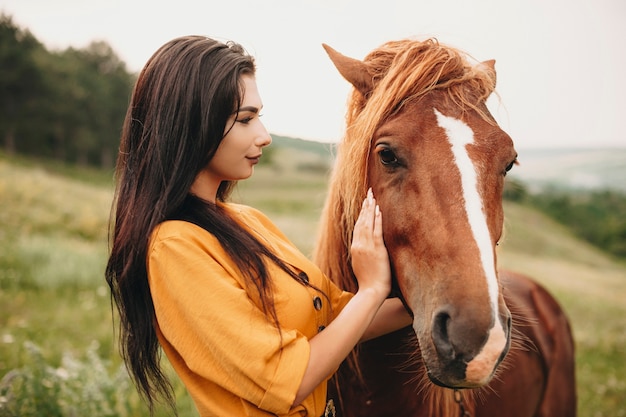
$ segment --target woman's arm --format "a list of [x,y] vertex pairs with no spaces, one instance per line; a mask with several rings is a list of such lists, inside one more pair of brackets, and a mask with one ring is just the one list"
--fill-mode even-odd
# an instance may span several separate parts
[[338,316],[325,329],[310,340],[310,352],[309,361],[302,381],[294,401],[294,405],[300,404],[309,394],[333,372],[335,371],[359,341],[373,319],[376,312],[384,300],[385,295],[369,290],[359,290]]
[[412,316],[408,312],[399,298],[390,298],[385,300],[383,304],[379,309],[373,320],[361,338],[360,343],[389,333],[403,328],[412,324],[413,320]]
[[[359,284],[359,290],[341,312],[325,329],[310,340],[310,355],[307,367],[294,401],[294,405],[300,404],[307,396],[333,372],[337,369],[342,362],[366,333],[391,290],[391,273],[388,254],[382,236],[382,216],[370,190],[355,225],[351,249],[352,267]],[[371,335],[376,334],[384,328],[377,320]],[[384,316],[394,309],[383,308]]]
[[378,303],[378,297],[359,291],[334,321],[323,331],[310,340],[310,357],[306,372],[293,405],[298,405],[302,401],[332,372],[340,365],[357,343],[369,340],[408,326],[412,323],[412,318],[398,298],[385,299],[372,318],[373,307]]

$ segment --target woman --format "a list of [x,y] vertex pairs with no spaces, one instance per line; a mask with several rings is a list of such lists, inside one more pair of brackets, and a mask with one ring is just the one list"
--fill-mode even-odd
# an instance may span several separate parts
[[326,381],[358,342],[408,325],[411,319],[397,299],[385,300],[390,291],[390,265],[382,237],[382,216],[370,191],[355,227],[352,248],[352,267],[359,281],[359,291],[354,295],[338,290],[259,210],[226,202],[235,182],[249,177],[271,138],[259,118],[263,105],[254,79],[255,63],[240,45],[194,36],[174,39],[160,48],[145,65],[134,88],[123,129],[116,175],[117,183],[112,222],[112,247],[105,274],[120,314],[120,351],[141,394],[146,398],[152,413],[155,400],[162,395],[173,408],[174,401],[170,385],[159,364],[159,345],[186,386],[202,416],[321,416],[326,406]]

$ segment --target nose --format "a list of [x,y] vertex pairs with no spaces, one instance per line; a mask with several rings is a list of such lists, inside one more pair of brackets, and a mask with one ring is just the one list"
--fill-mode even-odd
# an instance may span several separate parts
[[265,147],[271,144],[272,142],[272,138],[268,131],[265,127],[263,123],[259,121],[259,130],[257,134],[257,137],[255,141],[258,147]]
[[455,378],[463,380],[471,386],[480,385],[490,378],[494,369],[508,351],[510,331],[510,316],[502,318],[496,318],[495,322],[488,320],[467,319],[465,315],[455,314],[453,308],[448,306],[441,309],[434,317],[432,324],[432,340],[439,357],[449,372],[453,373]]
[[448,329],[450,320],[451,320],[450,315],[445,311],[441,311],[435,315],[433,322],[432,336],[435,347],[439,355],[445,358],[451,358],[456,356],[453,346],[450,340]]

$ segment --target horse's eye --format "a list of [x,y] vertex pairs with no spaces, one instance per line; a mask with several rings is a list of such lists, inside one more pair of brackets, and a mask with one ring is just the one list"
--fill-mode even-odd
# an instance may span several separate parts
[[512,169],[515,164],[516,166],[518,162],[516,157],[516,159],[514,160],[506,166],[505,170],[504,175]]
[[379,156],[380,160],[383,165],[398,165],[399,162],[395,154],[391,149],[387,148],[382,148],[379,152]]

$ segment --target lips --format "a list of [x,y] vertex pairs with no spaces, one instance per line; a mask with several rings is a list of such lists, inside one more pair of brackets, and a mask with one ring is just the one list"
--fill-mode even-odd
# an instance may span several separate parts
[[261,157],[261,154],[259,154],[251,157],[247,157],[247,159],[251,161],[253,164],[257,164],[259,161]]

